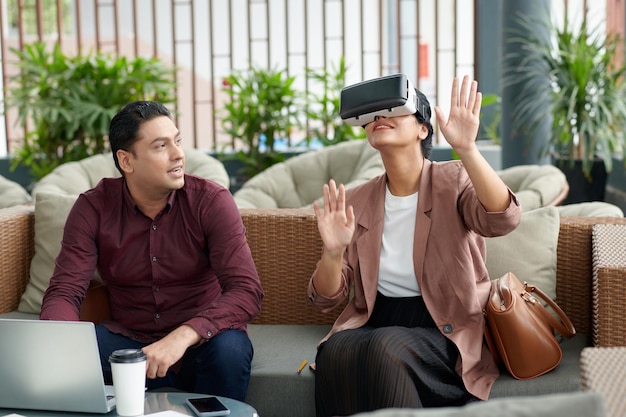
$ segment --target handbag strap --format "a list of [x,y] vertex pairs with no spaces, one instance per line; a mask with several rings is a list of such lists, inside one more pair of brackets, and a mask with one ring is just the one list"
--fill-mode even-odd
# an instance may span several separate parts
[[[525,291],[530,294],[536,294],[550,306],[556,313],[559,317],[560,321],[555,318],[549,311],[541,306],[543,308],[538,308],[545,320],[556,330],[566,338],[570,338],[574,336],[576,332],[572,322],[562,309],[548,296],[541,290],[537,287],[526,282],[524,282]],[[533,303],[538,301],[531,296],[526,301]]]

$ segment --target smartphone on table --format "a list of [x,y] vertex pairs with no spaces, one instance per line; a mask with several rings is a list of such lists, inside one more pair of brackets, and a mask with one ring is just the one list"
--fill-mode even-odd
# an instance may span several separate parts
[[230,410],[220,401],[220,399],[214,396],[209,397],[189,398],[186,400],[189,407],[193,411],[196,416],[200,417],[204,417],[225,416],[230,414]]

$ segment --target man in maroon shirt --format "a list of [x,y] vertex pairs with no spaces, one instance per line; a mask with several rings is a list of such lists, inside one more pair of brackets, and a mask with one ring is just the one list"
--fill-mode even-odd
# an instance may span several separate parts
[[248,386],[253,349],[246,332],[247,324],[259,313],[263,292],[247,241],[242,220],[230,192],[212,181],[184,173],[185,161],[180,134],[166,108],[157,102],[133,102],[123,109],[111,120],[109,138],[115,164],[122,174],[121,178],[105,178],[94,188],[80,195],[69,214],[54,272],[43,300],[41,319],[78,320],[80,306],[94,273],[98,272],[110,294],[111,319],[96,327],[103,371],[106,380],[110,383],[109,355],[118,348],[142,348],[147,357],[147,389],[166,386],[194,392],[220,395],[244,401]]

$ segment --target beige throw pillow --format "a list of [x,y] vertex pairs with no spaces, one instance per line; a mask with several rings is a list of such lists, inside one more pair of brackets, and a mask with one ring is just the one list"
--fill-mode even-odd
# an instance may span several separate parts
[[24,204],[31,202],[31,195],[18,183],[8,179],[0,175],[0,208],[12,207],[12,206]]
[[552,299],[556,299],[556,269],[558,237],[560,226],[559,213],[556,207],[550,206],[523,212],[520,225],[512,232],[504,236],[486,239],[487,257],[486,265],[491,279],[497,279],[509,271],[514,273],[521,281],[525,281],[536,286]]
[[18,311],[28,313],[40,313],[43,295],[49,285],[49,281],[54,269],[55,259],[60,251],[64,225],[70,210],[78,196],[41,192],[36,195],[35,202],[35,235],[34,239],[35,253],[31,262],[29,282],[18,306]]

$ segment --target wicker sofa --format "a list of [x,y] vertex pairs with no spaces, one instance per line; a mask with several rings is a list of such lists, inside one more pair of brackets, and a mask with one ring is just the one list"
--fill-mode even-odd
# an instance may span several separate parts
[[[242,217],[247,228],[249,243],[266,293],[261,312],[249,329],[255,350],[251,380],[247,401],[264,417],[314,417],[314,375],[306,366],[300,374],[296,372],[304,359],[311,363],[315,360],[316,344],[326,333],[336,316],[318,313],[307,301],[306,285],[320,255],[321,244],[314,215],[310,209],[241,209]],[[626,297],[614,297],[610,311],[599,316],[592,314],[592,229],[594,224],[603,223],[626,224],[626,219],[606,217],[561,217],[557,255],[557,301],[573,321],[579,333],[575,338],[562,342],[564,356],[560,366],[555,370],[541,377],[528,381],[518,381],[505,374],[497,380],[492,392],[492,397],[522,396],[575,391],[580,390],[579,356],[583,347],[591,345],[591,328],[600,328],[611,334],[610,344],[626,345],[626,334],[621,331],[621,322],[626,313]],[[34,208],[28,204],[0,210],[0,316],[22,317],[26,315],[15,312],[29,277],[30,262],[34,252]],[[599,269],[601,274],[626,276],[626,265],[609,266]],[[611,326],[620,327],[614,332]],[[594,340],[608,340],[601,337]]]

